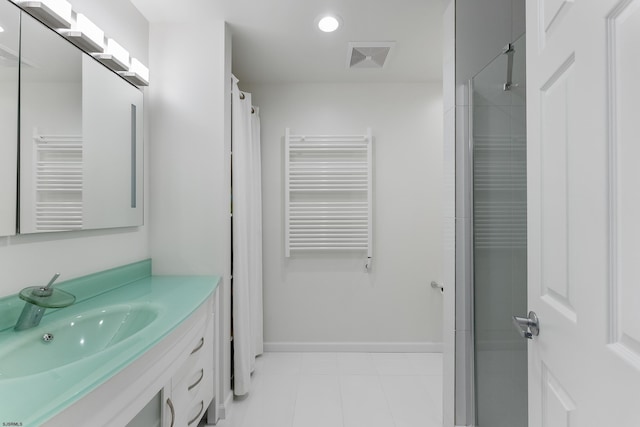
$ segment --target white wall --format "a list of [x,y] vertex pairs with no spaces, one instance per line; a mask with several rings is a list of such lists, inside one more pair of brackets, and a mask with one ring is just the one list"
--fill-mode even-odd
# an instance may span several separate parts
[[[151,48],[150,57],[155,79],[150,87],[151,136],[153,143],[151,158],[151,172],[153,180],[151,184],[151,220],[154,231],[151,240],[155,274],[221,274],[224,264],[220,241],[225,225],[229,223],[229,210],[223,207],[228,204],[229,190],[222,187],[225,180],[223,131],[224,117],[223,89],[224,57],[224,21],[205,24],[152,24],[150,34]],[[209,53],[203,53],[208,47]]]
[[150,88],[151,138],[153,142],[151,157],[151,248],[154,274],[220,275],[223,279],[218,289],[219,302],[216,320],[221,348],[216,372],[221,382],[216,394],[219,405],[230,396],[229,326],[230,224],[230,36],[224,22],[220,20],[186,23],[152,23],[150,33],[150,67],[153,73]]
[[[273,84],[245,85],[241,88],[253,93],[254,104],[260,107],[262,130],[264,318],[266,348],[291,348],[294,343],[395,343],[398,349],[398,343],[439,343],[422,348],[439,349],[442,330],[442,295],[430,287],[431,280],[442,280],[442,84]],[[371,273],[364,272],[366,254],[304,254],[285,259],[283,236],[283,137],[286,126],[295,134],[363,134],[367,127],[372,127],[374,138],[374,261]]]
[[[140,227],[100,230],[5,237],[0,237],[0,269],[2,276],[0,283],[0,297],[16,293],[25,286],[46,282],[56,272],[61,272],[61,280],[64,280],[147,258],[150,254],[148,239],[148,218],[145,213],[145,226]],[[105,2],[101,0],[76,0],[72,2],[80,12],[80,5],[91,19],[100,24],[107,34],[117,39],[127,48],[134,49],[140,57],[144,58],[148,49],[148,23],[128,0],[121,0]],[[148,168],[146,144],[149,138],[145,138],[145,203],[148,203]],[[90,11],[101,10],[100,18]],[[119,32],[122,28],[127,28],[126,35]]]

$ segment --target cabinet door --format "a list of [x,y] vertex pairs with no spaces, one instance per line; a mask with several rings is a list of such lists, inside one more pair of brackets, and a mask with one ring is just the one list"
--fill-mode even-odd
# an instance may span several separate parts
[[[143,224],[143,93],[138,89],[29,15],[24,12],[22,16],[20,51],[21,63],[26,65],[20,67],[20,153],[19,184],[20,234],[135,226]],[[0,191],[0,235],[6,234],[1,224],[3,213],[11,207],[5,207],[4,191]],[[3,60],[0,58],[0,95],[5,92],[2,85],[6,73],[2,69]],[[6,129],[15,128],[11,123],[11,114],[2,115]],[[12,154],[1,145],[0,160]],[[12,173],[15,178],[15,169],[0,172],[0,178]],[[0,112],[4,113],[3,105],[7,103],[0,97]],[[2,52],[4,36],[0,36],[0,56]],[[3,126],[0,125],[0,142],[3,138]]]
[[0,236],[7,236],[14,235],[16,231],[16,216],[18,157],[17,149],[18,133],[18,94],[19,70],[18,63],[20,14],[18,9],[8,2],[1,2],[0,7],[0,13],[3,30],[0,36],[0,114],[2,118],[0,125]]
[[84,210],[85,218],[83,229],[105,228],[143,225],[143,136],[142,129],[143,95],[141,91],[128,83],[93,59],[85,55],[82,62],[82,119],[84,148],[83,153],[84,171]]
[[161,426],[164,427],[176,427],[180,425],[176,423],[176,416],[175,405],[172,398],[171,389],[171,382],[170,380],[160,392],[161,398],[161,417],[162,421]]

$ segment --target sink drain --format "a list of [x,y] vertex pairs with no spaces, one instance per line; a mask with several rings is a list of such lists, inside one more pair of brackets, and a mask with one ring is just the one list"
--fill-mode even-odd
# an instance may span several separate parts
[[42,340],[45,342],[49,342],[53,340],[54,339],[54,335],[50,333],[46,333],[42,336]]

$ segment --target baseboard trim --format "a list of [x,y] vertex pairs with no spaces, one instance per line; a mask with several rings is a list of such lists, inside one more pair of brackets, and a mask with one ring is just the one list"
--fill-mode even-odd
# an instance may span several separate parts
[[440,353],[444,350],[441,342],[335,342],[264,342],[264,350],[267,352],[360,352],[383,353],[387,352],[392,353],[396,352],[411,353]]
[[233,394],[232,391],[229,391],[226,397],[223,402],[218,405],[218,421],[226,419],[228,415],[230,415],[231,406],[233,398]]

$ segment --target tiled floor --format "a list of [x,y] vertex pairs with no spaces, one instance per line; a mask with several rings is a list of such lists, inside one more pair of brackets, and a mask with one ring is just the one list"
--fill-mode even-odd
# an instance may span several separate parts
[[228,419],[218,422],[219,427],[442,427],[442,354],[432,353],[417,354],[409,353],[267,353],[258,358],[252,380],[252,391],[244,400],[234,400]]

